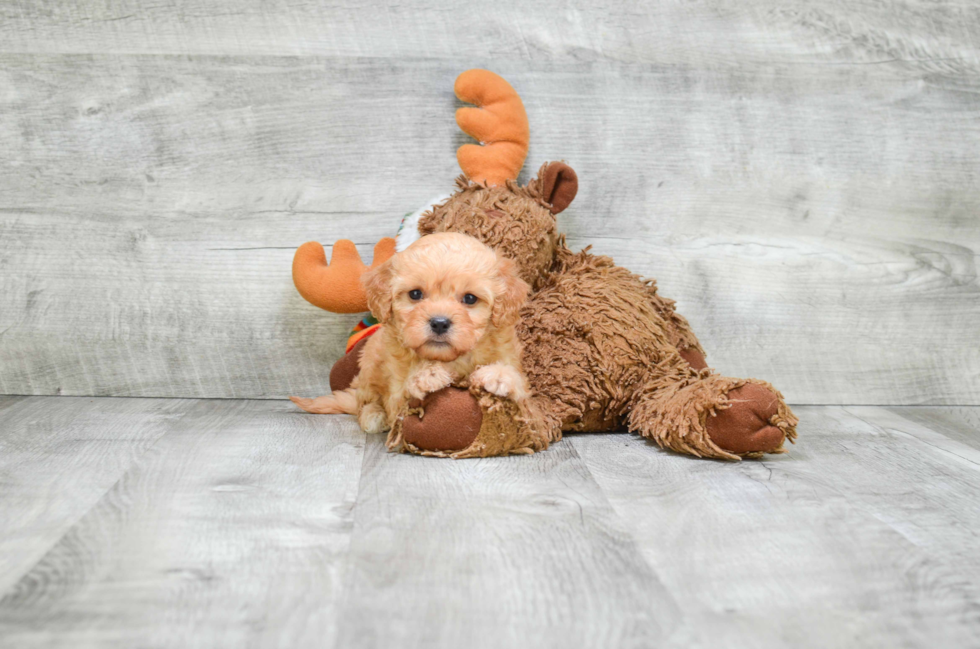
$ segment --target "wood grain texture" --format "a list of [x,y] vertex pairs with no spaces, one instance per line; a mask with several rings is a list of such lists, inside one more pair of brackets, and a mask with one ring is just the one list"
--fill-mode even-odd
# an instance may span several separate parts
[[572,0],[546,6],[512,0],[465,7],[447,0],[356,5],[319,1],[289,2],[262,0],[186,0],[148,5],[137,0],[96,3],[74,0],[9,0],[0,6],[0,53],[104,53],[307,56],[361,56],[400,59],[412,57],[450,59],[462,57],[532,61],[601,60],[729,65],[743,61],[754,63],[824,60],[869,63],[898,59],[918,61],[942,71],[980,68],[977,34],[980,11],[974,4],[947,0],[909,0],[900,4],[863,0],[790,0],[785,2],[713,0],[627,4],[603,0]]
[[380,437],[365,438],[348,417],[299,414],[288,402],[0,397],[0,637],[5,647],[433,647],[786,647],[971,647],[980,632],[980,559],[975,550],[980,521],[980,448],[941,431],[954,427],[959,434],[980,437],[978,408],[801,407],[801,442],[786,455],[736,464],[697,460],[665,452],[629,434],[573,435],[534,456],[455,461],[387,454]]
[[[170,430],[153,445],[0,599],[0,636],[12,646],[168,646],[179,647],[256,646],[318,646],[335,628],[343,558],[347,551],[365,437],[349,419],[308,417],[297,414],[288,402],[226,401],[183,401],[179,428]],[[72,406],[64,400],[50,397],[40,403],[54,410]],[[65,510],[62,494],[47,492],[49,502]],[[69,421],[66,433],[73,436],[79,430]],[[43,464],[26,462],[24,468],[42,469]],[[48,478],[34,475],[39,486]]]
[[564,443],[543,454],[473,461],[456,461],[387,454],[381,437],[371,437],[366,450],[352,538],[345,595],[336,642],[337,647],[570,647],[660,646],[680,631],[682,613],[638,552],[572,447]]
[[890,408],[891,412],[931,430],[935,431],[960,444],[980,450],[980,408],[972,407],[923,407],[921,408]]
[[579,172],[580,197],[559,219],[575,248],[590,244],[636,272],[655,277],[693,323],[715,366],[727,374],[769,378],[795,403],[980,404],[980,292],[976,270],[980,239],[980,8],[953,2],[741,2],[712,0],[628,9],[609,3],[564,3],[560,8],[499,3],[461,12],[439,2],[361,7],[311,2],[146,3],[8,2],[0,7],[0,286],[0,393],[159,396],[268,397],[320,393],[353,319],[322,313],[299,299],[288,278],[292,251],[305,240],[351,238],[369,255],[371,242],[394,232],[400,215],[452,186],[455,148],[465,140],[452,123],[452,80],[466,67],[491,66],[517,86],[527,104],[533,141],[524,179],[544,160],[563,158]]
[[167,400],[99,400],[78,398],[48,399],[0,397],[0,530],[0,594],[14,584],[127,472],[146,450],[181,419],[183,402]]
[[645,556],[684,611],[703,646],[969,646],[980,632],[980,560],[974,550],[980,523],[980,451],[902,416],[911,408],[837,407],[800,407],[800,443],[786,455],[734,466],[653,452],[649,442],[626,436],[581,435],[568,437],[621,518],[628,523]]

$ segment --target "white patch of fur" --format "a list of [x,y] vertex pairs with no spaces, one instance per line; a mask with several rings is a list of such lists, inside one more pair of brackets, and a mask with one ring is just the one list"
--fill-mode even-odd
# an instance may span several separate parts
[[363,431],[368,434],[379,434],[388,430],[387,417],[385,411],[378,403],[369,403],[365,404],[358,416],[358,421]]
[[511,366],[498,362],[482,366],[476,369],[470,376],[471,383],[482,387],[489,392],[501,397],[521,400],[526,397],[526,391],[523,384],[524,380],[519,371]]
[[406,216],[403,220],[396,236],[396,252],[402,252],[422,236],[418,232],[419,220],[424,213],[432,209],[432,207],[443,202],[449,198],[450,194],[445,194],[436,197],[420,208],[416,211]]
[[409,377],[406,383],[406,389],[411,396],[421,400],[427,395],[447,387],[452,384],[454,377],[448,368],[442,363],[426,363],[419,366]]

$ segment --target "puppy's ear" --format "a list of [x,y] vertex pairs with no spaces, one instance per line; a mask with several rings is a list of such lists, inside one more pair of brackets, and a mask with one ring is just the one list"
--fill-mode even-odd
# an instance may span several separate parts
[[380,323],[384,323],[392,316],[392,289],[391,285],[393,274],[392,261],[388,260],[379,266],[364,273],[361,278],[365,291],[368,307],[373,315]]
[[519,277],[516,265],[512,260],[498,257],[497,271],[499,284],[502,288],[501,292],[495,296],[491,316],[492,324],[497,327],[509,326],[515,323],[518,317],[520,309],[527,298],[530,288],[528,284]]

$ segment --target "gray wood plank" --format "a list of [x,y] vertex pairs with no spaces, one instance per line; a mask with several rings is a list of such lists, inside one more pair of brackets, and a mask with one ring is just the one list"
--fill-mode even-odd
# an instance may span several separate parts
[[891,407],[888,411],[939,433],[958,443],[980,450],[980,408],[976,407]]
[[41,559],[78,520],[82,518],[158,439],[179,422],[187,407],[186,401],[133,399],[49,398],[38,397],[22,398],[0,397],[0,577],[0,593],[5,592]]
[[613,435],[570,435],[569,439],[622,519],[706,646],[970,646],[980,632],[980,559],[975,551],[980,519],[980,455],[976,450],[881,408],[800,407],[802,443],[783,456],[735,465],[700,461],[660,452],[642,439]]
[[380,437],[364,438],[350,418],[301,415],[284,402],[1,397],[0,402],[0,539],[1,577],[18,576],[0,589],[0,637],[10,646],[201,646],[476,647],[519,646],[803,646],[970,646],[980,631],[980,559],[974,550],[980,523],[980,448],[939,431],[973,422],[974,409],[846,407],[801,407],[801,443],[787,455],[736,464],[700,461],[667,453],[629,434],[574,435],[535,456],[454,462],[385,453]]
[[603,495],[570,445],[560,444],[532,456],[454,462],[386,453],[380,437],[368,440],[351,544],[347,577],[336,647],[582,647],[659,646],[683,636],[682,612],[641,557],[632,539],[624,531]]
[[[186,0],[149,4],[135,0],[96,3],[79,0],[32,0],[0,4],[0,52],[189,54],[240,55],[244,54],[454,58],[541,60],[632,60],[667,63],[711,63],[836,60],[876,63],[883,60],[908,59],[942,72],[978,62],[977,31],[980,11],[974,4],[948,0],[910,0],[899,3],[834,0],[790,0],[782,2],[714,0],[692,3],[621,3],[610,0],[569,0],[559,6],[510,1],[468,6],[465,12],[449,0],[437,0],[361,5],[319,1],[295,2]],[[924,43],[921,34],[944,36]]]
[[[320,392],[353,318],[322,313],[299,299],[288,276],[292,251],[306,239],[354,238],[369,255],[370,243],[394,232],[400,215],[450,187],[460,135],[452,123],[451,81],[460,70],[478,61],[236,57],[61,56],[4,54],[0,142],[7,154],[0,164],[0,393],[156,396],[273,397]],[[975,264],[980,237],[974,216],[980,208],[980,84],[976,75],[957,72],[970,60],[966,51],[940,70],[902,60],[870,65],[828,65],[823,62],[734,60],[729,66],[665,65],[633,61],[500,62],[495,67],[522,90],[535,134],[527,169],[563,156],[580,172],[580,199],[559,218],[574,247],[590,244],[637,272],[659,278],[663,293],[676,298],[721,371],[770,379],[795,403],[980,404],[980,303]],[[924,49],[945,47],[942,36],[917,23]],[[795,33],[776,32],[788,44],[798,44]]]
[[175,647],[260,646],[320,646],[334,631],[343,557],[347,551],[364,438],[350,419],[302,416],[284,402],[189,401],[179,429],[166,433],[44,557],[0,601],[0,635],[13,646],[171,646]]

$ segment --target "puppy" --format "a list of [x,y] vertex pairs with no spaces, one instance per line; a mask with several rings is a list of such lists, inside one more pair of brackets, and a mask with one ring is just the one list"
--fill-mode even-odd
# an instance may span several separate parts
[[356,414],[361,428],[368,433],[379,433],[390,429],[408,399],[420,399],[468,376],[469,382],[499,396],[521,401],[527,397],[528,386],[520,365],[520,346],[514,329],[519,310],[526,298],[530,287],[518,277],[516,265],[472,237],[456,233],[439,233],[426,236],[361,277],[369,306],[382,327],[366,341],[360,360],[360,372],[348,390],[313,399],[290,398],[301,408],[312,413],[334,414],[341,413]]

